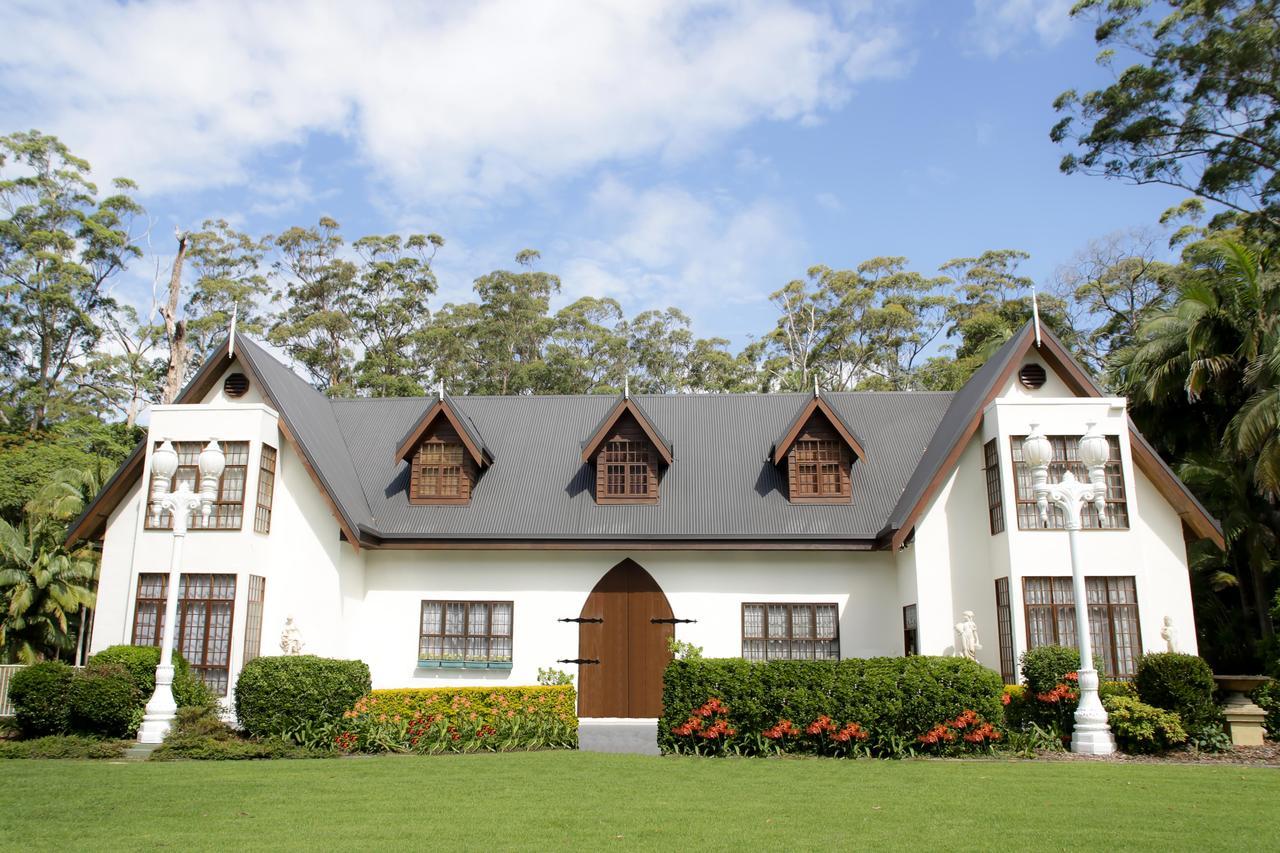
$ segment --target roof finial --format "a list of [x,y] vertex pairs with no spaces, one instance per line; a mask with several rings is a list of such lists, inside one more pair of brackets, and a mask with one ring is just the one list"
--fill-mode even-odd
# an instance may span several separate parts
[[234,349],[238,309],[238,304],[234,304],[230,324],[228,342],[228,357],[234,356]]
[[629,399],[629,374],[624,374],[624,380],[623,399]]
[[443,401],[445,394],[445,382],[443,378],[440,378],[438,385],[438,398]]
[[820,397],[819,377],[815,372],[814,379],[814,397],[815,399]]
[[1035,287],[1032,284],[1032,297],[1033,317],[1035,340],[1036,348],[1041,348],[1041,341],[1040,320],[1038,308],[1038,301]]

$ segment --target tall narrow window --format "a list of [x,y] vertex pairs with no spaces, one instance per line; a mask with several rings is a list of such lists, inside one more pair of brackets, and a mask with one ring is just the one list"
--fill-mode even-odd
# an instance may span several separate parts
[[[1090,621],[1090,638],[1095,654],[1101,657],[1108,678],[1129,679],[1135,675],[1141,645],[1135,582],[1133,576],[1123,577],[1090,577],[1085,579]],[[1024,577],[1024,604],[1027,620],[1028,649],[1050,644],[1077,648],[1074,595],[1070,578]]]
[[274,489],[274,483],[277,460],[277,453],[276,449],[264,444],[261,454],[254,527],[256,532],[265,534],[269,533],[270,529]]
[[[241,529],[249,451],[249,442],[219,442],[225,456],[225,468],[220,478],[217,496],[206,525],[199,510],[192,513],[189,528],[194,529]],[[202,442],[179,441],[172,444],[179,458],[179,464],[170,488],[184,485],[193,491],[199,491],[198,457],[206,444]],[[146,524],[147,529],[170,529],[173,521],[169,512],[152,503],[148,509]]]
[[1005,684],[1016,684],[1016,672],[1014,666],[1013,639],[1009,584],[1009,580],[1007,577],[995,579],[1000,666],[1002,678]]
[[[1019,530],[1043,529],[1033,489],[1031,470],[1022,460],[1022,442],[1025,436],[1013,436],[1011,441],[1018,523]],[[1118,435],[1108,435],[1110,457],[1105,469],[1107,490],[1106,503],[1106,529],[1127,529],[1129,525]],[[1079,438],[1072,436],[1048,436],[1053,446],[1054,461],[1049,466],[1049,481],[1058,481],[1069,469],[1080,481],[1087,481],[1088,471],[1079,459]],[[1085,506],[1081,519],[1083,528],[1097,529],[1102,527],[1097,509],[1091,504]],[[1047,529],[1064,529],[1065,518],[1061,510],[1050,502]]]
[[743,658],[750,660],[795,659],[839,659],[838,616],[837,604],[748,603],[743,605],[742,621],[743,631]]
[[917,606],[914,604],[903,607],[904,649],[904,656],[912,656],[919,654],[918,641],[918,625]]
[[993,439],[984,445],[984,464],[989,512],[989,525],[991,534],[995,535],[1005,530],[1005,523],[1003,511],[1002,489],[997,440]]
[[[219,696],[226,696],[228,687],[231,633],[233,620],[236,579],[235,574],[182,574],[179,589],[179,617],[177,629],[177,649],[206,684]],[[159,572],[139,575],[138,598],[134,613],[134,645],[159,645],[164,632],[164,613],[168,576]]]
[[513,602],[444,601],[422,601],[418,657],[420,666],[511,669],[512,663]]
[[249,575],[248,592],[246,609],[243,662],[247,663],[260,655],[261,647],[261,639],[265,593],[265,578],[254,575]]

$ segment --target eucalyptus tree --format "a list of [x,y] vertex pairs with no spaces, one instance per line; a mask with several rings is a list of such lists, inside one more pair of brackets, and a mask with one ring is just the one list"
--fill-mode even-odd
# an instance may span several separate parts
[[72,154],[58,138],[31,130],[0,137],[0,299],[5,332],[0,341],[4,347],[3,360],[10,369],[4,381],[8,399],[33,432],[42,429],[50,419],[61,416],[72,396],[64,383],[82,358],[92,351],[102,336],[101,318],[115,306],[106,284],[140,253],[129,227],[141,208],[130,194],[136,186],[122,177],[112,181],[112,193],[101,198],[88,162]]

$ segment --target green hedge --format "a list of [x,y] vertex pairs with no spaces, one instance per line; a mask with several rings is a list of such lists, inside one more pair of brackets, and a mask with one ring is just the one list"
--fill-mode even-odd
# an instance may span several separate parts
[[1109,725],[1119,749],[1125,753],[1136,754],[1161,752],[1185,743],[1188,738],[1178,714],[1142,702],[1133,698],[1114,695],[1102,698],[1103,704],[1107,712]]
[[1207,726],[1220,728],[1223,723],[1222,713],[1213,700],[1215,685],[1211,668],[1202,658],[1188,654],[1166,652],[1144,655],[1139,661],[1135,682],[1139,697],[1146,704],[1176,712],[1188,731]]
[[70,692],[72,730],[78,733],[108,738],[126,738],[135,734],[142,717],[142,710],[146,701],[129,671],[118,663],[98,662],[89,665],[73,679]]
[[0,759],[116,759],[122,757],[131,742],[123,740],[105,740],[98,738],[73,735],[53,735],[33,739],[12,741],[0,740]]
[[[1079,669],[1080,653],[1075,649],[1062,646],[1041,646],[1023,653],[1020,659],[1021,674],[1030,692],[1037,694],[1049,692],[1067,680],[1067,675],[1076,673]],[[1101,681],[1105,677],[1101,658],[1094,654],[1094,665]]]
[[[664,672],[663,716],[659,723],[659,744],[665,752],[687,751],[693,746],[719,752],[823,751],[837,744],[836,735],[853,733],[843,746],[851,750],[855,739],[860,748],[875,754],[899,755],[922,746],[920,738],[970,710],[986,721],[1000,721],[1002,685],[999,675],[965,658],[914,657],[836,660],[751,662],[738,659],[674,660]],[[719,726],[717,737],[709,738],[679,734],[693,716],[702,716],[710,726]],[[722,713],[709,703],[713,699],[728,709]]]
[[235,708],[238,721],[244,730],[257,737],[288,735],[334,723],[371,689],[369,667],[362,661],[303,656],[259,657],[246,664],[240,673],[235,689]]
[[75,673],[71,667],[59,661],[44,661],[22,668],[13,674],[9,687],[9,698],[14,707],[15,721],[24,736],[30,738],[66,734],[70,729],[70,692]]
[[[104,664],[117,664],[128,670],[142,696],[143,706],[155,690],[155,673],[160,657],[159,646],[114,645],[88,658],[87,665]],[[175,651],[173,657],[175,671],[172,688],[176,704],[180,707],[210,707],[215,700],[211,692],[193,671],[181,654]]]

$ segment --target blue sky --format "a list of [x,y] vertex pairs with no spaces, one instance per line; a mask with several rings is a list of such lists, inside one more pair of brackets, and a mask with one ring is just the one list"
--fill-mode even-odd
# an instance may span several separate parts
[[1090,25],[1067,18],[1070,0],[950,0],[808,4],[777,2],[494,2],[432,5],[201,2],[84,4],[9,2],[0,44],[0,133],[33,127],[56,134],[94,165],[100,183],[119,173],[138,180],[149,218],[149,257],[116,285],[120,294],[146,309],[155,270],[173,249],[172,230],[220,216],[257,235],[333,216],[351,239],[371,233],[435,231],[447,240],[437,260],[441,303],[468,298],[470,281],[530,247],[542,250],[541,267],[564,277],[559,305],[585,294],[614,296],[630,312],[676,304],[692,315],[696,332],[743,342],[774,323],[768,294],[816,263],[840,268],[877,255],[904,255],[922,272],[988,248],[1019,248],[1033,255],[1023,269],[1044,285],[1089,241],[1126,227],[1154,226],[1161,212],[1183,198],[1177,191],[1059,174],[1062,149],[1047,139],[1057,93],[1104,83],[1110,72],[1095,65]]

